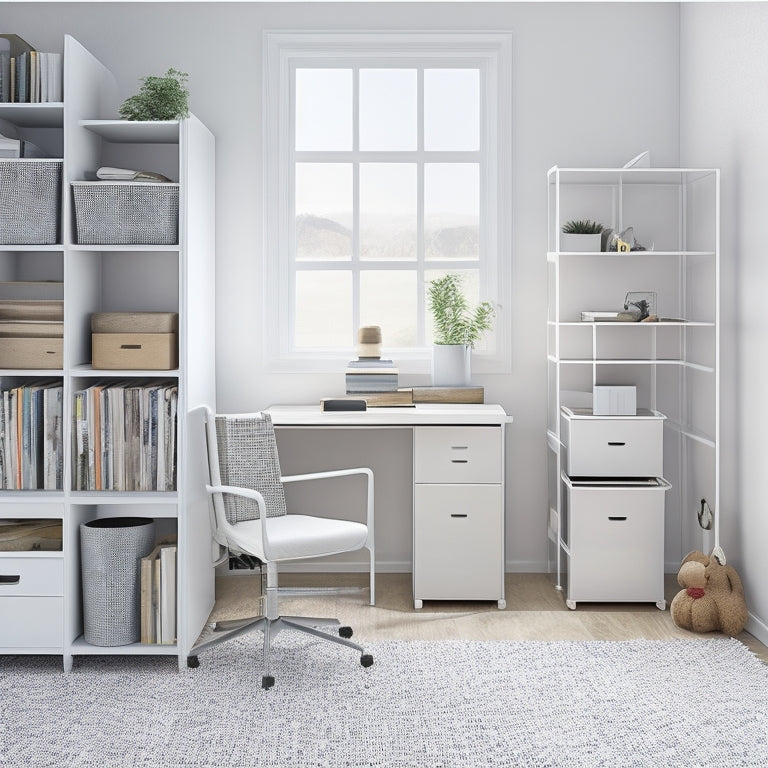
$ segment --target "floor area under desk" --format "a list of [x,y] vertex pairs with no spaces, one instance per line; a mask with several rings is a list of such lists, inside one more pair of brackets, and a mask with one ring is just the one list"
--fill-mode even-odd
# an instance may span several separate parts
[[[372,607],[367,604],[367,592],[322,597],[280,598],[280,609],[282,614],[334,617],[353,627],[356,639],[361,642],[392,639],[409,640],[528,640],[551,641],[655,639],[689,638],[693,640],[718,634],[695,634],[676,628],[668,611],[659,611],[654,604],[628,604],[580,603],[576,611],[567,609],[561,593],[555,590],[549,574],[510,573],[506,575],[506,610],[499,610],[494,602],[458,602],[426,601],[423,610],[413,610],[410,573],[376,573],[377,605]],[[216,577],[216,601],[210,621],[257,615],[259,608],[260,576],[239,572]],[[366,586],[367,573],[287,573],[280,575],[280,586]],[[737,638],[768,664],[768,648],[746,631]],[[673,573],[666,577],[667,607],[680,588]]]

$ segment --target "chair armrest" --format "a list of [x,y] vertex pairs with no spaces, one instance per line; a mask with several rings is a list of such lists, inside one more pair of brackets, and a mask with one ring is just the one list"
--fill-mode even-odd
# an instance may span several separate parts
[[361,467],[354,468],[280,477],[281,483],[286,483],[299,482],[307,480],[323,479],[363,474],[367,476],[366,522],[369,531],[368,536],[369,542],[373,540],[374,524],[374,475],[370,468]]
[[[268,561],[271,559],[267,528],[267,518],[265,501],[262,494],[255,490],[241,487],[221,485],[217,486],[206,485],[207,492],[212,496],[216,494],[230,494],[255,501],[259,510],[259,517],[262,536],[262,545],[264,552],[264,559]],[[222,531],[236,543],[237,539],[236,527],[227,520],[223,510],[219,510],[214,502],[214,511],[216,515],[217,525]],[[250,553],[258,555],[260,553]]]

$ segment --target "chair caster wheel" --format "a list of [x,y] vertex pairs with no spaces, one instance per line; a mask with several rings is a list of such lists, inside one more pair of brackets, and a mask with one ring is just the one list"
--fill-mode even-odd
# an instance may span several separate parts
[[188,656],[187,659],[187,664],[188,668],[198,668],[200,664],[199,658],[196,656]]
[[268,675],[262,676],[262,688],[266,690],[270,689],[274,685],[275,681],[275,677]]
[[348,626],[341,626],[338,631],[339,636],[343,638],[351,638],[353,634],[352,628]]
[[360,659],[361,665],[366,668],[372,666],[374,661],[372,654],[363,654]]

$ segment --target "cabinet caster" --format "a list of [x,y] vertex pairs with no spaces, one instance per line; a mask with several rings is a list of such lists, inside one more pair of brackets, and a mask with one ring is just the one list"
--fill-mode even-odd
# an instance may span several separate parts
[[499,600],[498,601],[498,609],[503,611],[506,607],[506,601],[503,599]]
[[195,656],[187,656],[187,668],[198,668],[200,664],[199,657]]
[[363,654],[360,659],[361,665],[365,668],[372,666],[374,662],[372,654]]
[[577,605],[575,601],[566,599],[566,603],[567,607],[571,610],[575,610]]
[[263,689],[268,690],[273,686],[275,682],[275,678],[270,675],[266,675],[262,677],[262,682],[261,684]]
[[666,610],[666,600],[663,599],[656,602],[656,605],[659,610],[664,611]]
[[339,636],[343,638],[351,638],[353,635],[353,631],[351,627],[347,626],[341,626],[338,631]]
[[418,610],[422,609],[423,605],[423,600],[415,599],[414,602],[414,610]]

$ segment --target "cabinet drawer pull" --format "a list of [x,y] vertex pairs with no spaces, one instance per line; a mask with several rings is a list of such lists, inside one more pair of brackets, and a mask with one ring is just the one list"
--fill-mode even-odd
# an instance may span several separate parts
[[451,463],[463,464],[467,464],[469,460],[465,459],[453,459],[452,458]]
[[465,513],[451,513],[451,517],[454,518],[467,518],[469,514]]
[[121,344],[120,347],[122,349],[141,349],[143,345],[139,344]]
[[20,583],[20,575],[0,575],[0,585],[15,585]]
[[627,516],[610,516],[608,517],[609,521],[625,521],[627,520]]
[[468,450],[468,446],[464,445],[459,445],[455,446],[451,446],[451,450]]
[[616,446],[621,447],[626,445],[626,443],[625,442],[613,441],[609,441],[608,444],[610,446]]

